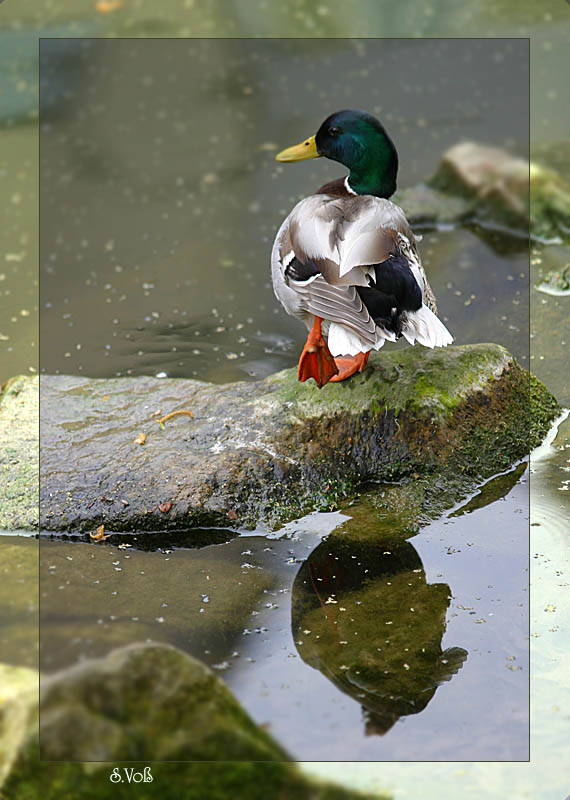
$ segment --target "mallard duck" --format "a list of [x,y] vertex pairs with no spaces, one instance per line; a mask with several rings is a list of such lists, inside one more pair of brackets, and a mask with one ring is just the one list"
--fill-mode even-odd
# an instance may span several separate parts
[[310,331],[298,364],[298,379],[303,382],[312,377],[320,388],[330,381],[341,381],[364,369],[371,351],[403,336],[411,344],[418,342],[430,348],[449,345],[454,339],[438,317],[435,299],[421,263],[414,236],[402,209],[389,199],[396,189],[398,158],[394,144],[379,121],[365,111],[343,110],[328,116],[315,135],[299,144],[281,151],[275,158],[280,162],[289,162],[324,156],[349,168],[349,175],[329,182],[297,204],[279,228],[272,251],[272,277],[275,294],[287,312],[303,321]]

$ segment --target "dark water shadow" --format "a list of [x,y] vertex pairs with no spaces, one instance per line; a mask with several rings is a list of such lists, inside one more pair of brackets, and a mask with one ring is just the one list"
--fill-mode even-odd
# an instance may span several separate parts
[[218,544],[224,544],[239,536],[238,531],[229,529],[203,528],[195,528],[183,531],[166,531],[143,533],[112,533],[106,532],[100,540],[93,539],[89,533],[74,535],[61,534],[53,535],[41,535],[42,540],[73,542],[86,542],[98,547],[107,546],[118,547],[122,549],[129,548],[147,552],[163,552],[175,549],[198,549]]

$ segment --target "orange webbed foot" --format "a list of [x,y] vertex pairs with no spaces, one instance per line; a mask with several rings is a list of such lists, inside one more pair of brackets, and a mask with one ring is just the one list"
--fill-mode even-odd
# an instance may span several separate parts
[[348,378],[357,372],[361,372],[365,369],[370,353],[369,351],[365,353],[362,352],[352,357],[343,357],[339,356],[334,359],[338,370],[337,374],[329,379],[334,382],[339,382]]
[[334,358],[331,354],[323,337],[321,329],[322,319],[316,316],[299,361],[298,368],[298,379],[302,382],[312,377],[320,388],[335,377],[339,370]]

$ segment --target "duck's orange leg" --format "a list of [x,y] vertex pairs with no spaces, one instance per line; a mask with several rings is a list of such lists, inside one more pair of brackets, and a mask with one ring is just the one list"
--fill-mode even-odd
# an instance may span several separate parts
[[322,323],[322,318],[315,316],[313,325],[310,331],[298,364],[298,381],[305,381],[312,377],[320,389],[337,374],[339,370],[322,335],[321,327]]
[[336,382],[344,380],[357,372],[362,372],[365,368],[371,351],[365,352],[367,353],[361,352],[353,357],[336,357],[335,362],[338,368],[338,374],[334,375],[330,380]]

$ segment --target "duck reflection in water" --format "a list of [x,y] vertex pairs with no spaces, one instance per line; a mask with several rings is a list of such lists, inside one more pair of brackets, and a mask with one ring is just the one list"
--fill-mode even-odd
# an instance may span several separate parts
[[429,703],[441,683],[450,680],[462,666],[468,652],[459,646],[442,650],[441,644],[446,625],[446,614],[450,600],[450,588],[446,583],[428,584],[420,557],[414,547],[402,538],[383,534],[372,541],[354,541],[353,537],[333,534],[315,549],[301,567],[294,581],[292,603],[292,630],[298,651],[305,663],[319,670],[340,689],[360,703],[363,709],[366,735],[384,735],[401,717],[421,712]]

